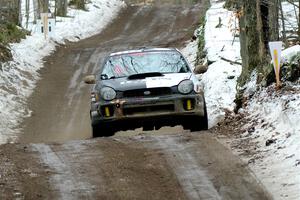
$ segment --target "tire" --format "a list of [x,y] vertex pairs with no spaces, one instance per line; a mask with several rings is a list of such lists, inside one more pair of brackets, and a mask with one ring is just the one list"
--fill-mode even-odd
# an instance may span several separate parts
[[208,130],[208,119],[207,110],[206,103],[204,100],[204,115],[201,120],[202,130]]
[[143,127],[143,131],[153,131],[154,130],[154,126],[150,125],[144,125]]
[[114,131],[108,127],[107,127],[103,125],[102,126],[98,125],[92,125],[92,134],[93,138],[100,137],[107,137],[112,136],[114,135]]
[[190,124],[189,127],[191,132],[199,131],[204,130],[208,130],[208,121],[207,110],[205,100],[204,102],[204,116],[197,116],[193,118],[195,119],[191,120],[193,123],[194,124]]

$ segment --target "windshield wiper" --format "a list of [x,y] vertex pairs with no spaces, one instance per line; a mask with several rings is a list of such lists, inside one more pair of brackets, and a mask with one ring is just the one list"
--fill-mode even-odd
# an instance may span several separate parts
[[143,79],[147,77],[157,77],[164,76],[162,73],[158,72],[148,72],[150,73],[145,73],[135,74],[128,76],[129,81],[130,80],[139,79]]
[[123,78],[127,76],[119,76],[115,77],[117,76],[113,76],[108,79],[114,79]]
[[123,78],[127,76],[114,76],[108,77],[108,75],[106,74],[101,74],[101,80],[107,80],[114,79]]

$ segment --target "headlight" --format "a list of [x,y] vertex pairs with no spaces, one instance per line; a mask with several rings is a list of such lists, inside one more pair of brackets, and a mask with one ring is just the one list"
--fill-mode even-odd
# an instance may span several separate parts
[[179,83],[178,87],[178,91],[183,94],[188,94],[192,92],[194,88],[194,85],[192,81],[190,80],[183,80],[183,81]]
[[103,99],[108,101],[112,100],[116,97],[116,93],[115,90],[109,87],[105,87],[103,88],[102,88],[100,92],[101,96]]

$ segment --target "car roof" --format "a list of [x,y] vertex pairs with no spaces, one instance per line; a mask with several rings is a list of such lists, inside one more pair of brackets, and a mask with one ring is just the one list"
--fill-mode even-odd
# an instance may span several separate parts
[[161,52],[166,51],[176,51],[180,52],[175,48],[153,48],[141,47],[143,48],[132,50],[122,51],[111,53],[110,56],[122,55],[123,54],[138,53],[146,52],[161,51]]

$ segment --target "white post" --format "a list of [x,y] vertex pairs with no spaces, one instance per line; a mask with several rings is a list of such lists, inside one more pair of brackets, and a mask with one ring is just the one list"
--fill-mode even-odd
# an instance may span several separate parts
[[43,26],[44,36],[46,40],[48,36],[48,28],[49,30],[48,23],[48,13],[41,13],[41,19]]

